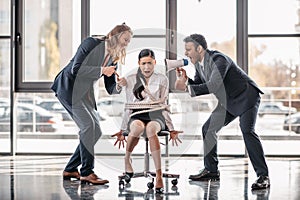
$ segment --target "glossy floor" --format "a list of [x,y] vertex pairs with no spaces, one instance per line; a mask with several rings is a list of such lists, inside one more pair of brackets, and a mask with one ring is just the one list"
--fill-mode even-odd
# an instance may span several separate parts
[[[221,180],[217,182],[189,182],[188,175],[197,173],[202,166],[202,161],[201,157],[197,157],[163,158],[163,171],[171,173],[180,174],[177,186],[172,186],[172,179],[165,179],[165,193],[162,195],[156,195],[152,192],[148,190],[147,183],[152,180],[143,177],[132,179],[130,183],[124,187],[119,187],[119,183],[118,176],[121,174],[123,166],[123,158],[118,156],[96,156],[95,171],[100,177],[109,179],[110,183],[104,186],[88,185],[81,185],[79,181],[74,180],[70,181],[63,181],[61,174],[69,156],[0,156],[0,199],[4,200],[15,199],[33,200],[37,199],[41,200],[90,199],[176,199],[180,200],[201,199],[242,200],[240,199],[300,200],[300,158],[267,158],[267,162],[270,170],[271,188],[266,190],[251,192],[251,185],[256,179],[253,169],[247,158],[220,158],[219,167],[221,174]],[[132,158],[136,171],[143,170],[143,158],[137,156]],[[151,164],[149,169],[153,169],[153,164]]]

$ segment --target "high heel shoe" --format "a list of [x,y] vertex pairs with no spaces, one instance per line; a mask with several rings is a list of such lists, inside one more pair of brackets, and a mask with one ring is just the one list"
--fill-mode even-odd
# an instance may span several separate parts
[[125,172],[125,177],[126,175],[129,176],[131,179],[133,177],[134,173],[135,172]]
[[[156,185],[155,190],[156,194],[162,194],[164,191],[162,179],[159,178],[159,180],[157,177],[156,181]],[[158,184],[159,183],[161,184]]]
[[164,190],[164,188],[162,187],[160,188],[155,188],[156,195],[157,194],[163,194]]
[[130,183],[132,176],[133,178],[134,173],[132,172],[125,172],[123,175],[122,179],[124,179],[126,183]]

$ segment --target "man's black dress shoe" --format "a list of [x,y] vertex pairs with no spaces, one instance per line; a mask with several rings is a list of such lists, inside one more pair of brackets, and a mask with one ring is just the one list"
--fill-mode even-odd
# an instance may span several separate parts
[[220,174],[219,170],[216,172],[211,172],[206,169],[201,169],[203,170],[200,170],[199,174],[194,175],[190,175],[189,178],[190,179],[194,181],[207,181],[209,180],[216,181],[220,180]]
[[265,189],[270,187],[270,181],[268,176],[259,176],[259,178],[254,182],[256,183],[253,183],[251,187],[253,189],[251,190]]

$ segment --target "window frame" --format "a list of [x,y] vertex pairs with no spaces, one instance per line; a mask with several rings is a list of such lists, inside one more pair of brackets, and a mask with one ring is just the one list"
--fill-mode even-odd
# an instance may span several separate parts
[[[23,79],[25,71],[24,62],[24,53],[22,40],[24,37],[23,25],[24,17],[23,18],[24,10],[24,0],[16,1],[15,9],[16,7],[15,18],[14,43],[15,45],[15,56],[14,54],[15,61],[14,70],[15,72],[14,77],[15,81],[14,86],[14,91],[17,92],[45,93],[52,93],[51,86],[53,82],[49,81],[24,81]],[[176,43],[174,32],[176,32],[176,20],[172,17],[167,17],[167,29],[172,31],[166,31],[166,35],[134,35],[133,38],[166,38],[167,47],[166,53],[166,57],[171,59],[177,56],[170,53],[175,51]],[[81,0],[81,40],[82,40],[90,35],[90,0]],[[167,8],[167,15],[170,13],[170,16],[176,16],[176,1],[172,1],[166,0]],[[173,38],[170,43],[168,42],[170,38]]]
[[[24,62],[23,38],[25,38],[24,35],[23,25],[24,19],[24,0],[20,0],[15,2],[15,17],[14,24],[15,22],[14,37],[13,41],[15,49],[14,60],[15,60],[14,67],[14,92],[22,92],[43,93],[48,93],[52,92],[51,87],[53,83],[52,81],[24,81],[23,79],[25,71]],[[89,0],[81,0],[81,40],[89,35],[89,13],[90,5]]]

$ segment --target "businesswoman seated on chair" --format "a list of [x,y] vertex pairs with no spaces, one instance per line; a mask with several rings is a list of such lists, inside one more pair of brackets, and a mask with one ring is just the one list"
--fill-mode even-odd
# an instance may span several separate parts
[[[127,84],[125,88],[127,104],[132,106],[136,105],[137,109],[127,109],[123,118],[121,131],[111,136],[116,136],[117,140],[115,144],[119,143],[119,148],[126,140],[122,133],[124,131],[129,130],[127,141],[125,159],[125,173],[131,177],[133,176],[134,172],[131,162],[131,154],[138,142],[140,137],[143,133],[145,131],[150,144],[150,149],[156,170],[156,184],[155,186],[156,192],[163,192],[163,185],[161,165],[161,154],[160,145],[157,133],[163,130],[170,130],[170,140],[178,146],[177,142],[181,142],[177,135],[183,131],[175,131],[171,119],[167,110],[166,111],[167,106],[166,101],[168,96],[169,86],[168,79],[165,75],[154,72],[154,68],[156,63],[154,52],[149,49],[143,49],[138,56],[138,61],[139,67],[137,73],[130,75],[126,78]],[[154,101],[159,105],[155,108],[144,110],[139,107],[141,105],[146,105],[146,103],[152,104]]]

